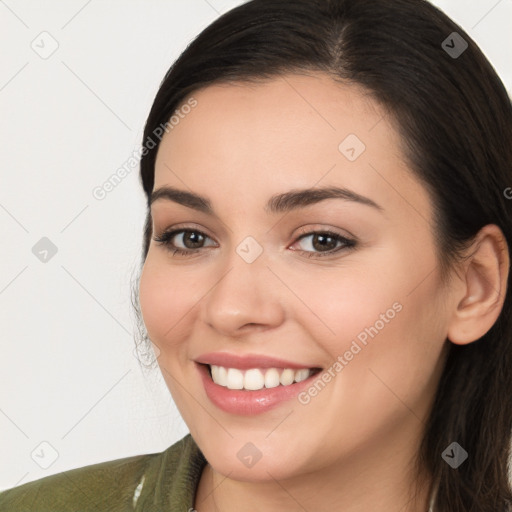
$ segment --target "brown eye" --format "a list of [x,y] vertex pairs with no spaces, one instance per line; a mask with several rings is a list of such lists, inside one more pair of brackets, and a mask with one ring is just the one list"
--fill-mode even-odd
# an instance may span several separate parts
[[298,243],[306,239],[310,238],[312,239],[303,245],[303,249],[298,249],[302,252],[307,252],[309,257],[320,257],[332,255],[344,249],[354,248],[356,244],[355,240],[352,240],[330,231],[312,231],[301,236],[296,243]]
[[193,231],[183,231],[182,242],[187,248],[194,249],[200,247],[204,240],[204,236],[201,233]]
[[[163,246],[174,254],[187,255],[191,255],[203,248],[204,240],[210,238],[200,231],[188,229],[179,229],[164,232],[160,235],[153,238],[153,240]],[[176,247],[175,239],[178,241],[179,245]],[[180,244],[183,248],[179,246]]]

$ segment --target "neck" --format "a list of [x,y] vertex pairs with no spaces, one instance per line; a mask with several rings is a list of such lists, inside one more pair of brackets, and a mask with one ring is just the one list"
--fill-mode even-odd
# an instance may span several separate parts
[[388,453],[393,451],[393,445],[388,445],[386,454],[375,449],[370,459],[363,457],[359,454],[334,466],[327,467],[313,473],[305,473],[283,480],[274,479],[269,475],[269,480],[253,482],[234,480],[217,472],[208,464],[203,471],[197,492],[194,508],[199,512],[251,512],[255,510],[301,512],[305,510],[314,510],[318,512],[341,510],[345,512],[360,512],[370,510],[378,510],[382,512],[395,512],[400,509],[410,512],[428,512],[430,504],[429,485],[431,480],[426,478],[418,482],[416,494],[413,478],[414,474],[405,453],[396,453],[390,458]]

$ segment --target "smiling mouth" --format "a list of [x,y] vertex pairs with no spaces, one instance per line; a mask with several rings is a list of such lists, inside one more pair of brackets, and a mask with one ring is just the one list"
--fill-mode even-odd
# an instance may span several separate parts
[[300,369],[284,368],[252,368],[243,370],[236,368],[232,368],[216,365],[200,364],[207,368],[209,376],[213,381],[216,384],[232,390],[242,390],[253,391],[278,387],[286,387],[305,380],[318,373],[323,369],[319,368],[304,368]]

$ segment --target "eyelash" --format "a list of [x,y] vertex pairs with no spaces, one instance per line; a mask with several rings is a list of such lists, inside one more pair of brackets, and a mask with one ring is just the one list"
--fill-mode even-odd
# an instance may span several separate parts
[[[355,240],[344,237],[332,231],[326,230],[319,230],[317,231],[313,231],[303,232],[295,241],[295,243],[304,238],[316,234],[327,235],[344,244],[344,246],[324,252],[316,252],[297,250],[297,252],[306,253],[306,257],[311,258],[320,258],[330,256],[343,250],[349,250],[354,248],[358,245]],[[197,233],[207,238],[211,238],[209,236],[197,229],[190,229],[182,228],[163,232],[161,235],[153,237],[153,240],[159,244],[164,246],[167,250],[172,251],[172,255],[191,256],[201,250],[203,248],[189,249],[185,250],[180,248],[173,247],[171,243],[171,239],[178,234],[187,232],[192,233]]]

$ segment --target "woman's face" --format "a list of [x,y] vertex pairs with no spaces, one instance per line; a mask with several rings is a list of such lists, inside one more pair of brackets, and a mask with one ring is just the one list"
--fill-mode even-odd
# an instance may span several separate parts
[[[288,478],[351,462],[352,471],[364,471],[391,450],[387,465],[402,465],[415,450],[441,373],[449,312],[449,291],[442,287],[435,253],[431,203],[424,187],[414,179],[403,160],[398,137],[381,108],[359,89],[335,83],[323,75],[289,75],[259,84],[212,85],[193,94],[193,107],[182,109],[179,121],[163,138],[156,159],[154,192],[165,186],[205,198],[211,211],[199,199],[184,205],[181,197],[162,194],[152,203],[153,237],[177,229],[168,246],[151,241],[140,282],[140,304],[149,336],[160,352],[158,362],[169,389],[196,442],[214,469],[235,479],[251,481]],[[233,388],[241,383],[258,388],[266,377],[269,388],[232,390],[214,383],[199,361],[220,363],[210,355],[263,356],[260,360],[222,360]],[[282,385],[271,368],[287,384],[293,368],[322,368],[321,372],[293,385]],[[334,188],[350,190],[351,194],[333,194]],[[189,255],[173,254],[173,248],[188,251]],[[264,358],[284,359],[282,365]]]

